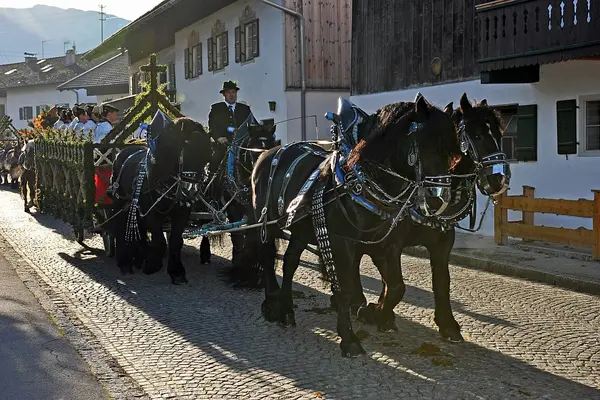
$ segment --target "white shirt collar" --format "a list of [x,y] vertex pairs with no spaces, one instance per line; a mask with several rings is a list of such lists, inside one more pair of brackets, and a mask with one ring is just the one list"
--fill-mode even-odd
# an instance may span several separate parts
[[231,104],[226,101],[225,102],[228,108],[231,108],[234,113],[236,108],[237,103],[235,103]]

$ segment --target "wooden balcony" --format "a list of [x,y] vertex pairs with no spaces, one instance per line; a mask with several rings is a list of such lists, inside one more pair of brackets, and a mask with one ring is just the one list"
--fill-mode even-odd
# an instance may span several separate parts
[[476,7],[477,25],[479,40],[479,55],[478,60],[482,71],[496,70],[582,58],[600,56],[600,2],[593,0],[496,0],[494,1],[479,1]]

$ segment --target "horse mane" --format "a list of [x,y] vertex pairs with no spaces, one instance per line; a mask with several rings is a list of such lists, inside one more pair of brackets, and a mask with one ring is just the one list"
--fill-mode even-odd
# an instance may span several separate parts
[[362,130],[363,137],[352,150],[345,165],[350,168],[362,159],[378,160],[381,164],[388,164],[398,157],[403,157],[407,155],[409,141],[416,135],[416,141],[420,144],[420,148],[431,149],[439,154],[448,156],[451,171],[459,162],[462,155],[459,147],[458,134],[454,128],[455,135],[449,135],[443,128],[443,119],[447,118],[446,114],[431,104],[427,104],[429,117],[425,126],[410,134],[409,133],[410,128],[417,116],[412,102],[399,102],[387,105],[378,110],[363,121],[359,130],[359,134]]
[[486,120],[492,119],[497,126],[501,136],[496,139],[500,140],[503,135],[505,127],[506,127],[501,112],[492,107],[487,104],[487,101],[480,102],[475,99],[472,104],[472,107],[469,111],[470,116],[475,119]]

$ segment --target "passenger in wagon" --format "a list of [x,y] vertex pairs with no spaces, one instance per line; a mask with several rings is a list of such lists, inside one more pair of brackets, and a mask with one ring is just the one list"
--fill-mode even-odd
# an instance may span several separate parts
[[68,127],[68,129],[75,130],[78,123],[79,123],[79,119],[78,117],[79,113],[78,110],[80,106],[78,105],[80,104],[75,104],[72,109],[73,117]]
[[91,133],[89,132],[94,133],[96,127],[96,123],[94,115],[94,110],[97,106],[93,104],[88,104],[86,107],[87,121],[84,125],[82,130],[86,134]]
[[75,117],[73,121],[70,126],[74,131],[78,133],[84,131],[85,124],[86,124],[88,120],[88,116],[87,112],[82,106],[78,105],[78,106],[74,107],[74,111]]
[[94,143],[100,143],[104,138],[112,129],[117,120],[117,115],[118,109],[110,104],[106,104],[101,106],[101,110],[100,120],[95,129],[94,136]]

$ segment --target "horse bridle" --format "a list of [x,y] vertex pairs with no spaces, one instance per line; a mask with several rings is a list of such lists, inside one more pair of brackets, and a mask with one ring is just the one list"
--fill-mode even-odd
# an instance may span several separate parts
[[[472,139],[466,131],[466,124],[463,117],[458,124],[460,141],[460,148],[463,153],[471,158],[475,165],[475,173],[477,177],[477,185],[481,193],[486,196],[497,196],[508,190],[508,180],[511,176],[510,167],[505,153],[501,151],[499,143],[493,135],[489,124],[486,124],[488,128],[488,133],[493,139],[496,144],[498,151],[481,157]],[[496,191],[492,190],[488,177],[494,175],[499,175],[506,178],[500,191]]]

